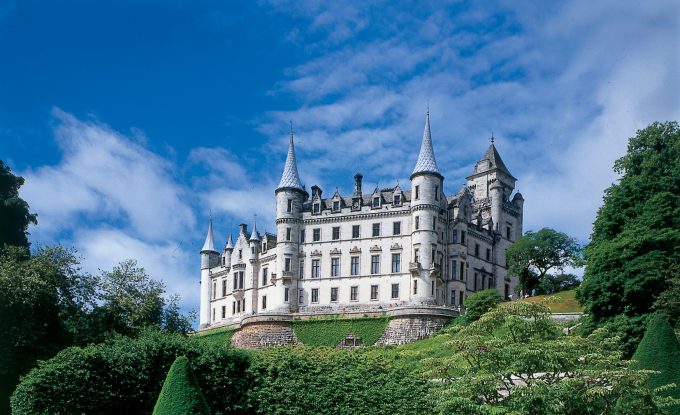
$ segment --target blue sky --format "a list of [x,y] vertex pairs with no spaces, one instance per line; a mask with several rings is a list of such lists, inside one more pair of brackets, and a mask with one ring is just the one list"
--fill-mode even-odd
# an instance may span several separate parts
[[407,185],[417,154],[429,101],[434,147],[447,194],[456,193],[495,133],[497,146],[525,198],[525,229],[551,226],[586,241],[604,189],[617,179],[610,167],[625,151],[627,138],[654,120],[680,120],[680,5],[675,1],[607,1],[529,2],[517,1],[347,2],[275,1],[244,2],[192,1],[148,2],[0,1],[0,157],[27,180],[21,194],[39,216],[39,224],[29,230],[34,245],[60,243],[78,248],[86,271],[108,269],[125,258],[137,258],[154,277],[165,280],[170,291],[182,294],[185,308],[197,308],[200,247],[205,234],[208,212],[212,209],[218,243],[224,243],[230,224],[251,223],[257,213],[259,228],[273,230],[274,196],[285,156],[289,120],[294,122],[300,174],[307,187],[317,183],[329,195],[336,189],[350,193],[354,171],[364,172],[365,188]]

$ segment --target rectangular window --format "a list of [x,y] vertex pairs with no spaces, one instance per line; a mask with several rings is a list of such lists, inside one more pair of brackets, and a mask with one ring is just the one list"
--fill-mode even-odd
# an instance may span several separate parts
[[459,293],[459,306],[463,306],[464,304],[464,293],[465,292],[461,291]]
[[236,301],[233,301],[232,304],[232,315],[236,314]]
[[215,299],[217,294],[217,282],[215,281],[213,281],[212,286],[212,298]]
[[416,216],[415,219],[415,230],[419,230],[419,226],[420,222],[419,220],[419,216]]
[[465,241],[466,233],[465,231],[461,231],[461,241],[460,243],[464,245],[466,244],[466,239]]
[[431,284],[431,296],[434,296],[435,294],[435,281],[432,281]]
[[416,295],[417,295],[418,287],[418,280],[414,280],[413,283],[413,294]]
[[262,296],[262,309],[265,310],[266,310],[267,306],[267,298],[266,296]]
[[289,289],[290,288],[286,287],[284,289],[284,302],[288,302],[289,300]]
[[311,277],[314,278],[319,278],[320,272],[320,260],[318,259],[313,259],[312,262],[312,270]]
[[212,321],[215,321],[215,308],[212,308]]
[[435,186],[434,191],[435,202],[436,201],[440,200],[439,199],[439,186]]
[[355,239],[360,237],[360,226],[358,225],[353,225],[352,230],[352,238],[356,238]]
[[436,229],[436,217],[433,217],[432,222],[432,230],[435,231]]
[[318,298],[319,289],[317,288],[312,288],[311,291],[311,302],[314,303],[318,303],[319,299]]
[[507,239],[511,239],[511,228],[512,227],[508,226],[506,228],[506,237]]
[[333,211],[335,212],[340,211],[340,201],[333,201],[332,208]]
[[313,231],[313,241],[315,242],[320,241],[320,228],[314,228]]
[[242,259],[242,249],[239,249],[238,254],[239,259]]
[[372,206],[375,207],[380,207],[380,198],[379,196],[375,196],[374,198],[373,196]]
[[338,289],[337,287],[333,287],[331,288],[330,299],[331,297],[330,301],[333,302],[337,302],[338,300]]
[[226,306],[222,306],[221,309],[221,318],[224,319],[226,318]]
[[374,223],[372,226],[372,236],[375,237],[380,236],[380,223]]
[[299,265],[299,279],[303,279],[304,277],[304,260],[300,260]]
[[305,230],[301,230],[300,233],[300,243],[304,243],[305,241]]
[[393,235],[400,235],[401,233],[401,222],[399,221],[395,222],[393,222]]
[[461,281],[464,280],[465,272],[465,264],[466,263],[462,262],[460,264],[460,271],[459,278]]
[[391,285],[391,297],[392,299],[396,299],[399,298],[399,284],[397,283]]
[[451,305],[455,305],[456,296],[455,295],[456,291],[455,290],[451,290],[450,299],[450,303]]
[[371,274],[379,274],[380,272],[380,256],[378,255],[372,255],[371,258]]
[[287,212],[292,212],[293,199],[288,199],[287,202]]
[[476,273],[474,273],[474,281],[473,283],[474,291],[477,291],[478,287],[478,274]]
[[378,285],[371,285],[371,289],[370,294],[371,295],[370,299],[373,300],[377,300],[378,298]]
[[241,301],[237,301],[237,313],[240,313],[241,311]]
[[244,273],[245,272],[241,271],[237,274],[239,274],[239,289],[243,289],[244,287]]
[[290,272],[291,270],[291,258],[285,258],[284,263],[284,269],[286,272]]
[[354,276],[359,275],[359,256],[352,256],[351,259],[351,275]]
[[486,250],[486,261],[490,261],[491,251],[488,247]]
[[434,264],[435,263],[436,253],[435,249],[432,249],[431,252],[431,264]]
[[263,268],[262,277],[262,286],[266,286],[267,285],[268,273],[268,268]]
[[400,205],[401,203],[401,195],[399,194],[395,194],[393,200],[393,204],[396,205]]
[[332,258],[331,259],[331,277],[335,277],[339,276],[340,272],[340,258],[336,257]]
[[289,226],[287,229],[286,227],[286,241],[290,241],[291,239],[291,234],[292,230]]
[[350,289],[350,301],[357,301],[358,299],[358,286],[351,286]]
[[313,206],[313,213],[320,213],[320,203],[314,203]]
[[222,279],[222,297],[225,297],[227,294],[227,281],[226,279]]
[[452,232],[451,241],[453,243],[457,243],[458,241],[458,231],[454,229]]
[[298,300],[298,304],[303,304],[304,300],[304,291],[303,289],[299,289],[298,292],[299,296]]
[[332,230],[332,240],[339,240],[340,238],[340,227],[333,227]]
[[480,245],[477,243],[475,243],[474,254],[474,256],[479,257],[479,255]]
[[393,253],[392,256],[392,273],[397,273],[401,272],[400,270],[401,262],[400,253]]
[[419,198],[419,186],[415,186],[415,200],[418,200]]
[[450,278],[451,280],[455,280],[456,279],[457,267],[457,262],[456,260],[452,260],[451,263]]
[[414,260],[417,264],[419,261],[419,250],[417,247],[414,251]]

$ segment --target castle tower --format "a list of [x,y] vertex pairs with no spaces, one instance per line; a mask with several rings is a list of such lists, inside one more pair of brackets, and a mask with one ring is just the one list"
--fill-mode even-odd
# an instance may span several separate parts
[[249,246],[251,250],[250,261],[251,267],[250,267],[252,274],[250,277],[253,290],[251,290],[252,298],[251,296],[252,311],[257,312],[259,306],[258,295],[258,290],[255,288],[259,287],[259,274],[260,270],[258,264],[259,256],[261,249],[262,238],[258,232],[256,223],[255,221],[249,240]]
[[200,314],[199,323],[201,328],[210,324],[210,301],[211,295],[210,291],[211,287],[210,280],[210,268],[217,266],[219,263],[219,254],[215,247],[212,226],[212,220],[210,217],[207,235],[203,246],[200,252],[201,260],[201,269]]
[[276,254],[277,262],[276,269],[277,279],[274,305],[277,304],[275,311],[289,311],[297,309],[297,276],[298,278],[300,233],[302,226],[302,206],[308,194],[302,186],[297,169],[292,128],[291,126],[289,148],[282,176],[278,187],[275,192],[276,198],[276,217],[277,235]]
[[223,266],[227,268],[231,267],[232,254],[234,249],[233,237],[232,236],[231,229],[230,231],[228,239],[228,240],[223,250],[222,256],[223,258]]
[[436,163],[432,143],[428,110],[420,151],[416,165],[410,177],[411,183],[411,236],[413,248],[413,262],[408,266],[412,275],[411,288],[411,302],[418,304],[435,304],[437,300],[437,292],[441,287],[440,283],[441,265],[439,261],[442,250],[438,236],[445,224],[440,222],[440,211],[445,203],[443,192],[443,178]]

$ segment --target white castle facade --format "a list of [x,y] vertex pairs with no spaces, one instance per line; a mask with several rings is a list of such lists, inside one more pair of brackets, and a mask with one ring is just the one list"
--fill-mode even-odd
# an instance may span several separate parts
[[234,243],[231,234],[222,252],[216,251],[211,222],[201,255],[200,325],[202,329],[225,325],[238,325],[244,318],[260,315],[300,315],[321,314],[338,315],[353,311],[380,311],[412,306],[459,307],[467,296],[479,290],[494,288],[505,298],[514,292],[517,280],[507,274],[505,251],[522,232],[524,201],[520,193],[513,194],[516,179],[512,176],[492,143],[467,179],[467,183],[456,195],[447,197],[443,192],[444,179],[435,161],[428,113],[419,155],[410,180],[410,189],[397,187],[362,192],[362,174],[355,175],[354,193],[346,197],[337,193],[325,198],[320,187],[311,186],[311,196],[302,185],[298,174],[292,132],[284,170],[276,192],[276,234],[259,234],[255,225],[251,231],[243,224]]

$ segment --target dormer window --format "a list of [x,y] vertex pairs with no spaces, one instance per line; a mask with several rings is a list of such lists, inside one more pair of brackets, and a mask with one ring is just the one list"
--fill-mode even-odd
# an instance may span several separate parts
[[333,200],[332,209],[335,213],[336,212],[340,211],[340,201],[338,200],[334,201]]
[[313,213],[317,214],[320,213],[320,204],[319,202],[315,202],[313,205]]
[[393,204],[396,205],[401,205],[401,195],[399,194],[395,194],[393,198]]
[[375,207],[380,207],[380,196],[374,196],[373,198],[372,207],[377,208]]

